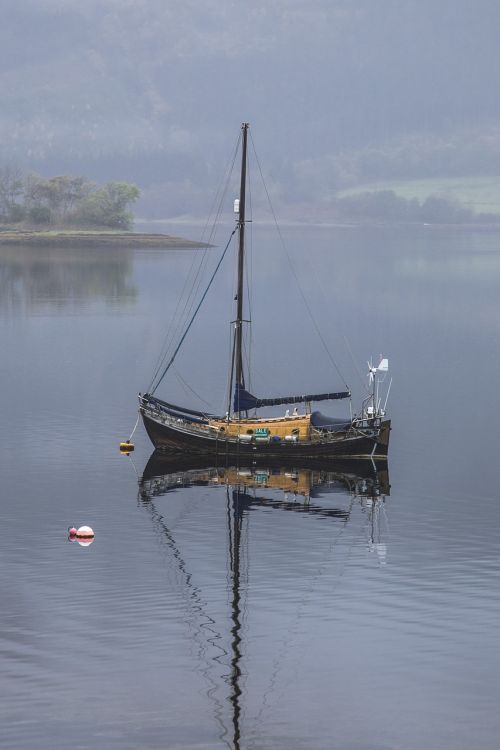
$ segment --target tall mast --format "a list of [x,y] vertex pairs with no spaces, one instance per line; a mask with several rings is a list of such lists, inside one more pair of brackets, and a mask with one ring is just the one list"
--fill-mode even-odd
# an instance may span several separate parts
[[242,151],[241,174],[238,227],[239,233],[238,272],[237,303],[237,315],[235,325],[235,380],[236,384],[245,387],[243,368],[242,345],[243,304],[244,284],[244,251],[245,229],[245,205],[246,183],[247,157],[247,141],[248,123],[242,123]]

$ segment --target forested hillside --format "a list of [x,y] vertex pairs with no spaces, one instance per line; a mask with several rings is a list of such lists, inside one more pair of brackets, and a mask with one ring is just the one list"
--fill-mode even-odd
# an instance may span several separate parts
[[497,96],[500,5],[489,0],[404,0],[357,0],[316,0],[311,4],[294,0],[258,1],[248,4],[218,1],[102,0],[29,0],[4,2],[0,32],[1,93],[0,130],[0,162],[45,174],[84,174],[96,181],[122,180],[139,184],[144,189],[139,210],[148,216],[203,213],[228,158],[240,122],[248,119],[275,199],[284,207],[315,203],[344,189],[379,180],[500,174],[500,100]]

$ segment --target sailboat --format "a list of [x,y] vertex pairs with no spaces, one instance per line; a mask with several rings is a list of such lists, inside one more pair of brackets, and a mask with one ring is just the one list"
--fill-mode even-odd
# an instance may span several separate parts
[[[144,394],[139,394],[139,410],[147,432],[155,448],[177,454],[204,455],[223,455],[227,457],[256,456],[274,460],[321,459],[333,457],[378,459],[387,457],[391,424],[385,413],[388,391],[384,403],[380,388],[388,373],[388,359],[382,356],[378,365],[369,364],[369,391],[361,406],[359,414],[353,414],[350,389],[286,396],[260,398],[247,391],[243,357],[243,325],[247,322],[244,317],[246,201],[247,178],[248,122],[241,125],[241,166],[239,198],[234,201],[236,225],[205,291],[174,352],[153,388]],[[180,406],[158,398],[154,392],[172,365],[203,302],[234,235],[238,236],[238,262],[236,299],[236,316],[234,322],[229,393],[234,395],[225,415],[219,415]],[[351,408],[349,418],[330,418],[313,409],[312,404],[319,401],[348,399]],[[284,415],[268,417],[257,416],[262,407],[295,406],[292,413],[287,408]]]

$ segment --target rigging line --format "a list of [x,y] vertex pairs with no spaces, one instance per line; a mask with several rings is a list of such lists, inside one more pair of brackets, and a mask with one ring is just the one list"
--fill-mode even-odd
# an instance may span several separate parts
[[[178,319],[180,308],[185,297],[185,293],[193,273],[195,280],[204,261],[207,253],[207,248],[205,248],[199,261],[198,269],[195,273],[195,261],[194,257],[191,266],[187,275],[181,292],[178,298],[175,310],[169,327],[166,332],[160,354],[156,363],[154,372],[149,389],[160,371],[162,365],[166,358],[174,340],[177,331],[180,326],[181,322],[187,302],[184,302],[184,308]],[[188,301],[193,289],[193,284],[186,298]]]
[[[195,268],[194,259],[185,280],[182,291],[178,298],[177,304],[164,340],[160,355],[156,364],[154,373],[148,390],[150,389],[168,355],[168,353],[172,346],[182,322],[186,308],[193,293],[194,285],[204,263],[206,258],[208,248],[204,248],[196,273]],[[194,271],[194,276],[189,294],[185,297],[185,293]],[[183,300],[185,300],[182,312],[178,314]]]
[[361,383],[363,389],[367,394],[370,393],[369,389],[366,384],[366,383],[361,374],[357,365],[351,349],[350,344],[346,336],[343,333],[342,336],[348,352],[351,358],[352,364],[357,375]]
[[248,356],[247,369],[250,391],[252,391],[252,379],[251,375],[252,359],[253,335],[252,317],[253,309],[253,214],[253,208],[251,188],[250,163],[247,164],[248,179],[248,192],[249,214],[249,251],[245,256],[246,280],[248,307],[248,316],[250,323],[248,327]]
[[[176,306],[168,329],[165,335],[160,355],[155,366],[155,372],[151,382],[153,382],[162,365],[175,338],[176,333],[180,326],[183,315],[193,290],[196,279],[203,265],[207,255],[208,247],[204,247],[201,258],[194,256],[183,286],[181,293],[178,297]],[[193,279],[189,293],[185,297],[185,294],[191,279]],[[195,271],[195,260],[199,260],[198,268]],[[184,306],[182,312],[179,314],[182,303]]]
[[[217,682],[212,673],[212,661],[223,664],[222,658],[227,656],[228,652],[222,644],[223,640],[221,633],[217,628],[217,622],[209,613],[207,609],[207,603],[202,599],[200,587],[193,583],[193,574],[189,572],[180,550],[164,518],[156,508],[151,499],[148,505],[157,535],[162,543],[165,535],[167,547],[174,558],[181,575],[180,585],[182,598],[187,611],[185,620],[192,631],[194,639],[198,646],[198,657],[205,663],[200,672],[210,687],[206,694],[214,703],[214,715],[221,732],[221,736],[228,748],[232,747],[224,738],[228,735],[228,730],[224,723],[223,716],[223,704],[217,696]],[[219,653],[209,658],[206,644]],[[182,590],[185,584],[186,590]]]
[[[311,584],[303,599],[299,603],[296,615],[296,620],[293,627],[295,631],[287,638],[288,644],[289,648],[296,639],[298,622],[302,617],[302,610],[306,604],[306,600],[309,599],[319,579],[323,574],[329,564],[328,559],[325,560],[317,570],[311,577]],[[339,572],[335,575],[334,588],[330,591],[335,594],[345,573],[346,569],[358,539],[366,535],[365,532],[371,521],[370,516],[367,516],[366,521],[362,524],[361,529],[354,533],[352,541],[349,545],[345,559],[341,562]],[[343,527],[336,538],[333,539],[327,552],[327,558],[331,556],[332,550],[337,547],[337,542],[344,531],[350,520],[355,501],[357,506],[364,512],[364,508],[358,496],[354,493],[349,506],[349,518],[344,522]],[[264,712],[270,706],[267,697],[271,695],[275,687],[279,670],[279,661],[275,661],[275,670],[271,678],[271,684],[264,696],[263,703],[257,716],[257,720],[261,720]],[[298,672],[298,666],[297,664],[294,671]],[[254,747],[250,743],[249,748]]]
[[176,376],[181,383],[186,388],[208,407],[212,406],[192,388],[181,375],[175,367],[174,372]]
[[[173,332],[169,342],[165,349],[164,353],[158,366],[157,367],[148,390],[152,388],[160,370],[166,359],[175,339],[180,331],[185,326],[194,305],[196,297],[200,289],[202,278],[202,268],[207,256],[207,252],[205,250],[199,267],[193,280],[190,292],[186,299],[183,310],[176,324],[175,331]],[[155,387],[156,389],[163,378],[162,376]],[[227,192],[227,185],[222,200],[223,201]],[[217,221],[220,216],[220,210],[218,211]],[[215,273],[217,272],[219,266],[217,266]],[[234,167],[234,159],[232,165]],[[210,285],[213,279],[212,277]]]
[[276,217],[258,157],[252,135],[250,134],[250,138],[256,161],[272,215],[280,241],[284,251],[304,304],[318,336],[330,361],[348,391],[350,390],[345,379],[330,352],[313,314],[301,285],[296,271],[285,243]]
[[175,324],[175,328],[172,333],[162,361],[162,365],[166,359],[179,333],[183,328],[191,310],[193,302],[196,298],[200,282],[207,264],[207,252],[204,251],[202,258],[193,278],[189,292],[185,299],[182,311],[179,316]]
[[[318,275],[316,267],[311,264],[311,269],[313,273],[315,281],[316,287],[319,291],[319,295],[321,298],[325,306],[325,309],[327,309],[327,296],[324,291],[322,281]],[[356,373],[361,382],[362,389],[369,392],[365,382],[361,376],[347,339],[345,335],[341,334],[347,349],[350,355],[352,364],[353,364]]]
[[213,212],[218,200],[218,206],[215,219],[212,224],[209,237],[213,239],[218,218],[221,213],[223,201],[223,197],[227,192],[227,184],[232,174],[241,139],[241,133],[239,133],[235,140],[235,143],[229,159],[222,179],[216,192],[202,235],[202,238],[206,231]]
[[229,324],[228,355],[228,364],[226,369],[227,375],[226,380],[226,384],[223,404],[220,410],[219,410],[222,415],[227,409],[227,404],[231,402],[230,384],[232,364],[232,352],[233,328],[232,324]]
[[[207,250],[205,250],[199,266],[194,277],[189,294],[186,298],[182,312],[175,323],[175,316],[171,329],[171,334],[163,349],[162,355],[158,364],[151,382],[153,384],[162,366],[166,359],[175,339],[184,326],[194,306],[195,300],[201,286],[202,278],[202,269],[206,268],[207,254]],[[184,288],[189,280],[189,275]]]
[[[251,292],[251,287],[249,284],[249,253],[248,250],[245,254],[244,264],[245,262],[245,274],[248,314],[248,324],[245,328],[242,338],[242,345],[243,355],[245,362],[248,381],[247,386],[250,391],[252,391],[251,355],[252,351],[252,315]],[[251,243],[251,232],[250,235],[250,241],[247,245]]]
[[251,287],[249,283],[249,262],[247,257],[248,255],[248,251],[245,255],[245,261],[244,259],[245,267],[245,278],[247,298],[248,316],[248,322],[252,322],[252,308],[251,299],[250,295]]
[[246,364],[247,373],[248,379],[248,389],[252,392],[252,381],[250,367],[250,355],[251,351],[249,347],[249,342],[245,342],[245,340],[242,341],[243,358]]
[[214,239],[217,226],[221,216],[223,207],[227,194],[231,177],[234,170],[235,161],[238,154],[241,138],[241,134],[239,134],[235,144],[230,162],[226,170],[226,174],[225,179],[219,190],[220,196],[216,214],[212,225],[209,237],[210,242]]
[[[355,498],[351,498],[348,510],[348,517],[342,524],[338,532],[331,538],[327,546],[323,560],[312,574],[306,578],[307,588],[303,588],[303,595],[299,601],[287,630],[287,634],[278,653],[273,660],[271,678],[268,686],[263,694],[262,703],[255,721],[260,724],[266,711],[271,707],[270,699],[277,686],[278,676],[286,654],[292,650],[293,645],[297,638],[297,629],[299,622],[302,618],[304,609],[314,592],[314,588],[324,572],[331,564],[330,560],[339,543],[349,522]],[[349,556],[355,540],[354,538],[348,551]],[[255,747],[250,738],[249,748]],[[342,568],[340,576],[344,573]]]
[[234,328],[231,357],[231,364],[229,374],[228,402],[227,412],[226,415],[228,419],[233,411],[232,402],[232,394],[235,365],[236,343],[236,326]]
[[233,237],[237,230],[236,226],[232,232],[221,256],[205,290],[184,333],[162,374],[151,393],[152,396],[170,368],[174,361],[203,303],[213,282],[222,262],[231,243]]
[[[355,547],[360,539],[365,535],[365,530],[369,523],[369,519],[367,519],[359,531],[354,534],[346,553],[343,561],[339,562],[339,571],[336,575],[332,583],[332,588],[329,590],[330,598],[337,595],[337,590],[341,584]],[[309,590],[306,594],[306,598],[310,598],[314,593],[314,588],[326,569],[326,564],[314,576]],[[298,617],[294,625],[294,632],[290,641],[291,646],[297,638],[297,630],[299,622],[303,615],[302,611],[298,613]],[[294,666],[294,677],[299,673],[302,656],[299,654]],[[350,503],[349,514],[353,510],[354,503]],[[304,598],[301,604],[303,608],[306,603]],[[345,526],[350,522],[346,519]],[[281,691],[283,694],[284,687]]]
[[[175,336],[184,326],[191,313],[201,286],[203,278],[202,274],[203,262],[207,260],[206,251],[192,285],[190,293],[187,299],[181,317],[183,321],[179,320]],[[232,161],[228,172],[226,181],[221,196],[217,212],[212,229],[212,232],[209,239],[212,240],[215,232],[215,228],[219,221],[223,205],[225,201],[229,186],[229,182],[233,171],[239,145],[239,138],[238,140],[233,155]]]
[[[179,296],[171,323],[165,335],[164,342],[155,366],[155,370],[148,390],[151,388],[166,358],[175,338],[177,331],[182,328],[181,322],[190,299],[196,282],[208,252],[208,245],[203,250],[201,259],[193,280],[190,291],[186,298],[182,312],[177,320],[178,313],[187,288],[194,271],[197,255],[194,256],[182,290]],[[218,204],[208,238],[209,245],[214,238],[217,224],[219,222],[230,179],[234,170],[234,166],[238,152],[241,134],[237,138],[230,158],[216,192],[200,239],[203,243],[210,220],[214,213],[216,204]]]
[[245,255],[245,268],[246,272],[245,276],[248,305],[249,314],[248,316],[251,321],[252,317],[252,298],[251,294],[253,287],[252,283],[253,269],[253,233],[252,229],[253,215],[253,209],[251,187],[250,162],[247,166],[248,182],[247,190],[248,192],[248,199],[249,209],[248,214],[250,218],[246,220],[249,224],[249,233],[248,249]]

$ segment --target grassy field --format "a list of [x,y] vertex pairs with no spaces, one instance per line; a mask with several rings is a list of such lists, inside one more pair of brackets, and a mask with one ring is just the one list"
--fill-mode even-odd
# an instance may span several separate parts
[[478,213],[500,214],[500,177],[470,177],[466,178],[440,178],[399,181],[384,181],[364,184],[351,189],[339,192],[337,197],[345,197],[367,192],[389,190],[406,199],[416,198],[421,202],[431,195],[435,195],[458,201],[466,207],[471,209]]

